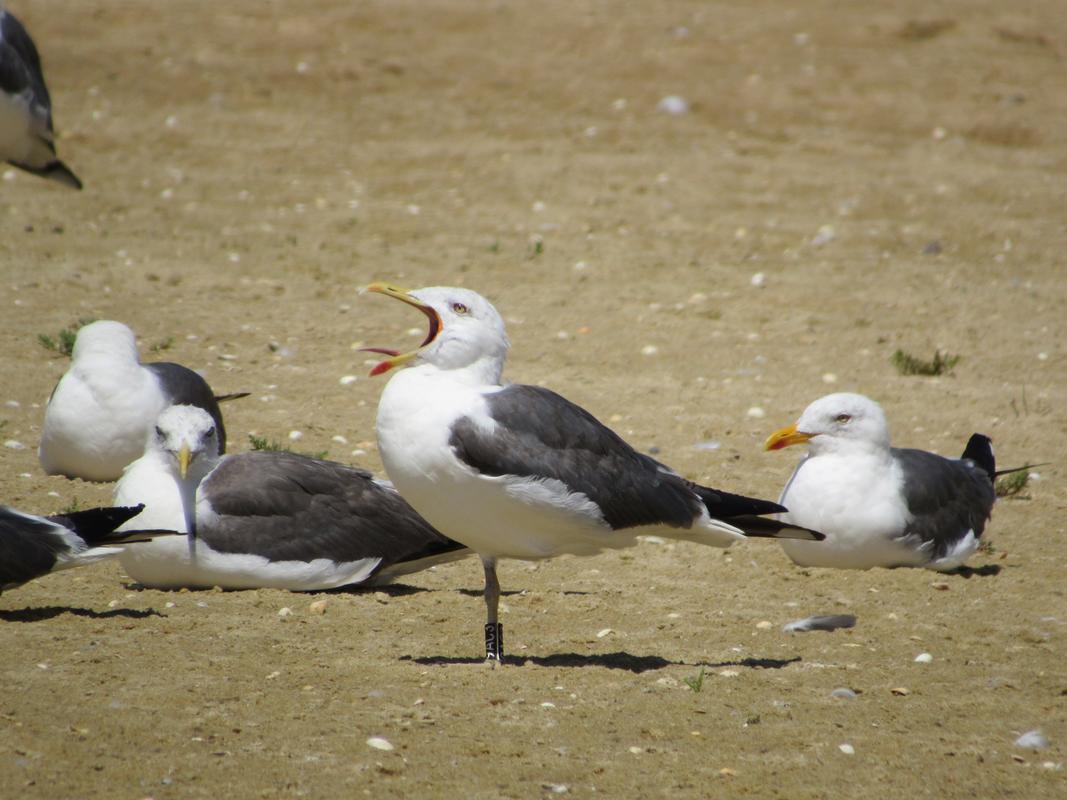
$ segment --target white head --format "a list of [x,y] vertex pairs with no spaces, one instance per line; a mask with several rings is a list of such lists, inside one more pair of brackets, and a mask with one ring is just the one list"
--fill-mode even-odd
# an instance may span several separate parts
[[468,289],[451,287],[431,287],[408,291],[379,283],[368,286],[367,290],[396,298],[417,308],[425,314],[429,321],[428,335],[418,349],[405,353],[383,348],[364,348],[390,356],[375,367],[371,374],[376,375],[407,362],[430,364],[442,370],[461,370],[472,368],[479,380],[498,384],[508,349],[510,345],[503,320],[491,303],[479,294]]
[[72,352],[72,360],[76,362],[81,359],[104,357],[139,362],[135,335],[131,329],[120,321],[100,320],[87,324],[78,330]]
[[765,445],[765,450],[777,450],[791,445],[808,442],[811,453],[847,448],[885,449],[889,447],[889,430],[883,410],[877,403],[863,395],[852,393],[834,393],[820,398],[809,405],[794,425],[778,430],[769,437]]
[[173,405],[163,410],[158,417],[155,425],[149,433],[146,450],[162,454],[176,467],[179,477],[184,481],[191,472],[197,482],[212,468],[219,457],[219,435],[213,419],[204,409],[189,405]]

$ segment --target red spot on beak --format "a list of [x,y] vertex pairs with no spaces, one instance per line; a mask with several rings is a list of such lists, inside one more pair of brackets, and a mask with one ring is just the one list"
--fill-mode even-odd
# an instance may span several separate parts
[[393,363],[388,361],[384,361],[379,363],[373,368],[369,374],[372,377],[385,373],[393,367]]

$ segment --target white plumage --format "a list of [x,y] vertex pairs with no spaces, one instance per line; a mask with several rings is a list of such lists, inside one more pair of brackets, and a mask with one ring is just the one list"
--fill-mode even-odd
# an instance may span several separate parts
[[921,450],[891,448],[887,422],[882,407],[865,396],[849,393],[834,393],[811,403],[794,425],[775,432],[767,439],[767,449],[777,449],[806,442],[809,448],[783,490],[780,502],[790,510],[782,519],[821,530],[828,537],[817,545],[797,541],[781,542],[786,554],[800,565],[845,568],[919,566],[944,571],[961,566],[976,548],[995,499],[992,483],[995,471],[992,451],[987,438],[975,433],[961,459],[949,459]]
[[121,322],[102,320],[85,325],[77,333],[70,367],[57,384],[47,404],[38,456],[45,473],[96,481],[118,480],[126,466],[142,455],[146,438],[160,412],[173,403],[191,403],[207,409],[216,421],[224,450],[225,437],[218,405],[207,382],[196,373],[180,365],[167,362],[141,364],[133,331]]
[[376,375],[401,364],[413,364],[394,375],[382,393],[377,418],[379,449],[389,477],[408,501],[440,531],[479,552],[486,570],[487,656],[498,660],[502,653],[497,609],[499,589],[495,571],[498,558],[542,559],[565,553],[584,554],[631,545],[639,534],[656,534],[724,548],[747,535],[819,538],[819,534],[758,516],[783,510],[779,505],[691,484],[660,463],[638,453],[586,411],[544,388],[500,383],[509,343],[501,316],[486,299],[467,289],[435,287],[409,292],[376,283],[368,288],[414,305],[429,318],[430,332],[420,348],[407,354],[371,347],[389,357],[371,372]]

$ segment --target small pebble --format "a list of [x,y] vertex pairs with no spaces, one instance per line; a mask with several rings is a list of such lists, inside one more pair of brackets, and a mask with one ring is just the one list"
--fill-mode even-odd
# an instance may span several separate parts
[[331,441],[341,445],[348,445],[348,440],[343,436],[338,434],[331,437]]
[[16,440],[11,439],[4,442],[4,447],[13,450],[22,450],[26,449],[26,445]]
[[547,701],[540,704],[542,708],[551,709],[556,708],[556,705],[551,702]]
[[845,687],[839,687],[834,689],[830,693],[832,697],[844,699],[854,699],[857,697],[857,693],[852,689]]
[[599,638],[603,638],[614,632],[611,628],[605,628],[597,632],[596,637]]
[[292,615],[293,613],[292,609],[288,607],[283,607],[278,610],[277,617],[284,618]]
[[757,288],[762,288],[765,284],[765,275],[761,272],[757,272],[751,276],[750,282],[751,286]]
[[855,749],[851,744],[845,743],[838,746],[839,750],[844,754],[849,755],[855,755]]
[[772,626],[772,622],[765,620],[761,620],[763,621],[758,622],[755,627],[760,630],[769,630]]
[[312,602],[309,605],[309,610],[315,614],[324,615],[327,609],[328,601],[324,599],[320,599]]
[[690,109],[688,101],[683,97],[676,95],[669,95],[662,98],[657,105],[657,112],[673,115],[682,115],[688,113]]
[[1023,748],[1040,749],[1048,748],[1050,744],[1046,736],[1039,730],[1035,729],[1027,732],[1018,737],[1014,742],[1015,746]]
[[815,246],[821,246],[830,242],[836,238],[836,234],[834,226],[828,224],[820,227],[810,243]]
[[700,451],[713,451],[721,448],[721,442],[714,440],[707,440],[709,441],[699,442],[693,445],[693,449]]
[[291,441],[297,441],[303,438],[304,434],[298,430],[293,430],[289,432],[288,437]]
[[916,656],[914,660],[917,663],[930,663],[933,661],[933,657],[930,653],[924,652]]
[[544,790],[554,794],[565,794],[569,792],[569,788],[566,784],[548,783],[542,783],[541,785]]
[[837,382],[837,378],[836,374],[827,372],[822,375],[822,381],[827,384],[833,384]]
[[357,376],[353,375],[343,375],[339,380],[340,385],[346,386],[350,385],[354,383],[358,380]]
[[757,406],[753,406],[748,409],[746,413],[749,418],[756,419],[761,419],[765,418],[766,414],[765,410],[762,408]]
[[945,582],[934,582],[929,585],[933,588],[938,591],[946,591],[950,589],[950,585]]
[[395,748],[388,740],[382,737],[371,737],[366,740],[367,745],[375,749],[383,751],[393,751]]
[[904,687],[895,687],[890,690],[893,695],[900,696],[907,696],[910,694],[910,690]]
[[646,345],[641,349],[641,353],[646,356],[651,356],[656,355],[659,351],[657,346],[653,345]]
[[632,746],[627,749],[632,754],[640,754],[645,752],[644,748],[636,746]]

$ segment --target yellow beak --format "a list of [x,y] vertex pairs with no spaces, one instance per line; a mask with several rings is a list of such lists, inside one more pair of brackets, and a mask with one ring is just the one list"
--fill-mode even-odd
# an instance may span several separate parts
[[420,301],[412,295],[411,291],[380,282],[376,282],[365,287],[364,291],[378,293],[397,299],[420,310],[429,319],[429,331],[422,343],[414,350],[403,353],[391,349],[374,347],[359,348],[361,351],[379,353],[388,356],[371,370],[370,375],[375,376],[383,373],[395,367],[400,366],[415,358],[421,350],[432,342],[440,332],[442,325],[441,319],[434,308]]
[[765,443],[764,447],[765,451],[782,449],[786,447],[807,442],[813,437],[813,434],[798,431],[795,424],[776,431],[769,436]]
[[191,458],[191,453],[188,444],[183,443],[178,453],[178,461],[180,477],[184,480],[186,478]]

